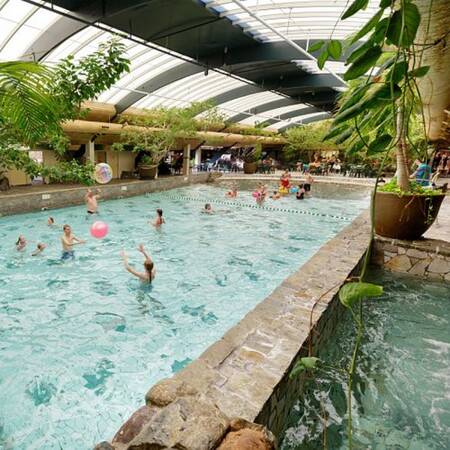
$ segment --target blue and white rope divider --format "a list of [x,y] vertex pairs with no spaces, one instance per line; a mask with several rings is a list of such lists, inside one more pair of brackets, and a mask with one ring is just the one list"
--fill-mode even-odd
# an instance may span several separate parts
[[164,195],[160,196],[165,199],[173,200],[192,201],[204,203],[209,203],[230,206],[236,206],[274,211],[291,213],[330,218],[349,221],[353,220],[351,218],[343,216],[339,216],[330,214],[314,212],[306,210],[301,210],[284,208],[280,208],[262,205],[253,204],[222,200],[210,199],[206,199],[198,197],[168,195]]

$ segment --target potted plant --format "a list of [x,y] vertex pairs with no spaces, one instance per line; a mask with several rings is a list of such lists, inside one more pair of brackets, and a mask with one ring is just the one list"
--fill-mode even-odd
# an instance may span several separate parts
[[[350,88],[344,95],[332,129],[326,136],[346,143],[350,154],[361,152],[380,159],[380,174],[385,163],[389,161],[391,151],[395,152],[396,172],[392,181],[376,191],[373,199],[375,230],[380,235],[401,239],[418,239],[435,220],[445,194],[441,191],[429,189],[411,178],[411,163],[416,157],[424,163],[430,156],[424,144],[438,140],[445,107],[450,103],[450,91],[444,87],[448,80],[447,72],[450,61],[450,47],[445,43],[450,27],[450,17],[447,0],[436,0],[431,4],[425,0],[382,0],[374,16],[348,42],[355,46],[365,35],[367,40],[355,48],[347,58],[348,69],[343,78],[350,83]],[[318,58],[319,67],[323,67],[327,58],[339,59],[342,52],[341,42],[330,40]],[[344,20],[367,6],[367,1],[355,0],[342,16]],[[317,47],[324,47],[326,43],[320,42]]]
[[155,164],[154,160],[148,155],[146,153],[142,158],[139,164],[138,163],[139,177],[142,179],[155,179],[157,175],[158,169],[158,163]]
[[256,173],[258,167],[258,163],[261,157],[262,152],[262,148],[261,144],[257,144],[253,147],[250,147],[243,150],[242,156],[244,163],[243,169],[245,174],[252,174]]

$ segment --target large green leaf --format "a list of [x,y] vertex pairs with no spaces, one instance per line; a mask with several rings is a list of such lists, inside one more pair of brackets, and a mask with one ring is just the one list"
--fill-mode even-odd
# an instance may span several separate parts
[[353,127],[348,127],[346,126],[344,131],[336,137],[334,141],[335,141],[336,144],[341,144],[345,142],[351,136],[355,130]]
[[[364,147],[364,142],[359,138],[358,138],[347,151],[347,154],[351,156],[354,155],[358,154]],[[367,139],[365,138],[364,140],[366,141]]]
[[408,63],[405,61],[400,61],[393,65],[389,72],[387,76],[387,81],[390,82],[391,80],[395,83],[399,83],[406,75],[408,70]]
[[340,135],[340,134],[346,130],[347,130],[348,126],[346,125],[340,125],[342,126],[333,127],[329,130],[323,138],[322,140],[325,141],[333,138]]
[[369,49],[374,46],[373,45],[373,44],[370,40],[359,46],[348,56],[345,64],[347,65],[352,63],[361,56]]
[[[413,44],[421,18],[420,13],[415,3],[405,2],[402,8],[396,11],[391,18],[387,32],[387,37],[390,43],[400,47],[408,47]],[[402,31],[402,26],[403,28],[403,34]]]
[[365,102],[363,101],[359,101],[359,102],[337,114],[334,119],[334,124],[339,124],[347,121],[357,116],[362,113],[366,110]]
[[390,7],[394,0],[381,0],[379,7],[384,9],[385,8]]
[[360,31],[356,33],[354,37],[350,40],[350,45],[356,42],[372,30],[378,23],[380,19],[383,14],[383,10],[380,10],[368,21]]
[[323,40],[321,40],[313,44],[307,49],[309,53],[312,53],[321,49],[325,43]]
[[348,99],[341,105],[339,113],[359,102],[361,99],[372,85],[372,83],[368,83],[356,89]]
[[322,70],[329,56],[328,51],[326,50],[324,50],[319,56],[317,60],[318,67]]
[[344,13],[342,16],[341,20],[344,20],[350,17],[358,12],[358,11],[363,10],[368,6],[369,0],[355,0],[350,6]]
[[319,358],[315,357],[303,357],[296,363],[289,376],[291,378],[295,377],[296,376],[300,373],[306,370],[312,370],[316,368],[317,364],[320,360]]
[[383,291],[383,287],[375,284],[363,282],[350,282],[341,287],[339,294],[339,298],[341,302],[344,306],[348,308],[352,308],[355,303],[365,298],[370,297],[376,297],[382,295]]
[[380,20],[376,26],[375,30],[370,39],[374,44],[379,44],[385,37],[389,25],[390,19],[391,18],[387,17]]
[[328,52],[331,57],[335,60],[339,60],[341,56],[342,52],[342,45],[340,41],[336,40],[332,40],[328,43],[327,50]]
[[[366,104],[367,108],[371,108],[377,105],[381,102],[386,102],[391,101],[397,99],[401,96],[401,89],[398,85],[394,84],[391,92],[391,85],[387,83],[377,86],[367,97]],[[393,93],[393,98],[391,97]]]
[[344,79],[347,81],[357,78],[360,76],[365,74],[370,68],[374,67],[377,61],[382,54],[382,50],[380,46],[374,46],[366,51],[363,55],[356,59],[344,75]]
[[419,78],[424,76],[429,72],[430,68],[430,66],[423,66],[412,70],[409,72],[408,73],[409,78]]
[[367,156],[371,156],[377,153],[387,150],[391,141],[392,141],[392,136],[388,134],[383,134],[370,143],[367,152]]

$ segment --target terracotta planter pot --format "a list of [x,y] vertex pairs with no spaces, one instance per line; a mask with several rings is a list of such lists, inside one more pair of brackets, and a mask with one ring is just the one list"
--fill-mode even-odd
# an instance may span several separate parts
[[141,179],[155,179],[155,178],[157,174],[158,166],[156,165],[140,165],[139,168],[139,175]]
[[428,196],[421,196],[408,195],[400,196],[393,193],[381,192],[377,192],[376,196],[375,211],[375,232],[379,235],[397,239],[414,240],[420,238],[428,229],[433,223],[437,216],[445,194]]
[[256,173],[258,165],[258,163],[257,162],[253,162],[249,163],[250,162],[244,162],[244,167],[243,165],[244,173],[247,174],[252,174]]

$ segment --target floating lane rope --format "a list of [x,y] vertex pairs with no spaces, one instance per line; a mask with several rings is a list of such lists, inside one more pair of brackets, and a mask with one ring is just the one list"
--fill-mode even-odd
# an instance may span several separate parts
[[207,199],[197,197],[166,195],[162,194],[161,197],[165,199],[175,200],[190,201],[223,205],[228,206],[234,206],[273,211],[283,212],[295,214],[299,214],[322,217],[341,220],[350,221],[352,220],[352,218],[323,213],[313,212],[314,211],[292,209],[284,208],[280,208],[262,205],[258,205],[225,200]]

